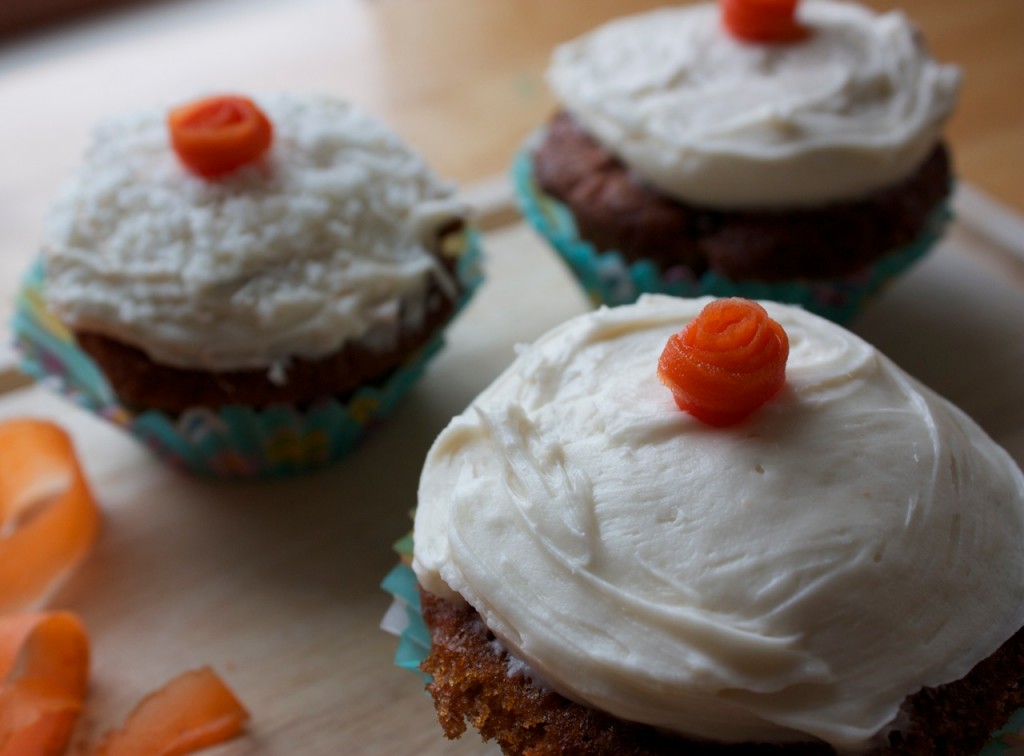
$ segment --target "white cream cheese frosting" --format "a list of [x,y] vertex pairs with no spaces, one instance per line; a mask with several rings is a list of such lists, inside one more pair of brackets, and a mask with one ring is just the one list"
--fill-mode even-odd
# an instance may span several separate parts
[[763,304],[788,333],[791,349],[784,389],[745,421],[728,429],[708,426],[676,408],[671,392],[656,377],[656,363],[669,335],[681,330],[708,301],[645,296],[636,305],[605,309],[570,320],[520,352],[513,364],[439,435],[428,456],[420,482],[413,567],[424,589],[447,599],[468,601],[507,647],[564,696],[621,717],[694,737],[730,742],[822,739],[841,751],[860,752],[895,726],[903,699],[921,688],[959,679],[1024,625],[1024,477],[1012,458],[962,412],[920,384],[855,335],[796,307]]
[[907,177],[939,142],[941,130],[955,103],[960,77],[956,67],[936,63],[924,48],[916,29],[899,11],[880,15],[858,5],[827,0],[806,0],[798,6],[798,17],[810,33],[795,43],[765,44],[740,41],[723,28],[717,4],[667,8],[615,20],[556,49],[547,75],[555,95],[582,126],[644,179],[669,195],[691,203],[721,208],[806,206],[855,199]]
[[350,339],[386,350],[405,321],[417,321],[424,316],[424,295],[433,276],[448,296],[455,296],[454,282],[427,248],[437,230],[465,215],[465,208],[443,182],[385,126],[341,100],[285,94],[255,98],[274,126],[274,140],[266,159],[212,182],[190,174],[170,149],[165,110],[153,109],[104,121],[95,129],[81,168],[54,205],[43,240],[47,303],[62,321],[77,329],[98,332],[144,349],[154,361],[174,366],[214,370],[268,368],[279,374],[292,357],[316,358],[333,352]]

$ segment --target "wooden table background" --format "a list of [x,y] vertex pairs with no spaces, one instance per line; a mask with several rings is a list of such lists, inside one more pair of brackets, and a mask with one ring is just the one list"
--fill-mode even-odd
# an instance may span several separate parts
[[[32,414],[55,418],[73,432],[107,517],[96,552],[52,602],[82,614],[93,634],[95,656],[90,708],[75,738],[80,747],[121,719],[137,698],[183,668],[211,662],[253,710],[249,736],[214,752],[237,754],[475,753],[483,750],[472,736],[457,744],[445,743],[414,677],[390,664],[395,642],[376,628],[389,599],[377,586],[395,560],[388,545],[407,530],[421,459],[434,435],[511,359],[513,346],[587,306],[563,269],[510,210],[504,172],[519,142],[555,107],[542,76],[552,46],[618,14],[659,5],[649,0],[180,0],[92,18],[87,22],[3,43],[0,53],[0,305],[4,320],[19,277],[33,256],[47,204],[77,160],[92,122],[106,113],[147,104],[177,102],[207,91],[318,91],[347,96],[383,118],[485,209],[490,279],[450,333],[449,345],[390,423],[345,461],[309,477],[263,484],[219,484],[186,478],[157,463],[132,441],[41,388],[21,388],[8,352],[0,360],[0,416]],[[904,8],[921,26],[936,56],[964,67],[966,84],[949,132],[961,180],[961,220],[940,250],[893,288],[854,327],[914,374],[963,406],[1020,462],[1024,460],[1024,222],[1013,211],[1024,212],[1024,3],[1019,0],[912,0],[902,3],[871,1],[877,9]],[[516,310],[522,290],[531,290],[542,306]]]

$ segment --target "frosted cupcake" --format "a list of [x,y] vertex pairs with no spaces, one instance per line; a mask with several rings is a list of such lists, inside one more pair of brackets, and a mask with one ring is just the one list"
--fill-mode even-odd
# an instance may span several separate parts
[[616,20],[556,49],[547,77],[562,108],[518,158],[513,172],[525,215],[562,255],[595,302],[618,304],[632,301],[641,293],[738,295],[797,303],[840,322],[849,319],[888,281],[921,257],[939,236],[947,220],[952,171],[941,131],[955,104],[960,76],[954,67],[937,63],[927,52],[915,27],[899,12],[878,15],[860,5],[822,0],[782,3],[731,0],[723,3],[667,8]]
[[280,95],[259,98],[215,97],[168,111],[154,109],[109,120],[97,126],[78,174],[55,203],[44,234],[40,266],[30,274],[15,325],[28,370],[39,376],[54,375],[77,400],[135,431],[160,452],[192,469],[223,476],[289,472],[326,462],[349,450],[402,396],[439,346],[442,330],[476,287],[478,255],[463,202],[387,128],[343,101],[306,96]]
[[420,484],[412,566],[422,590],[422,615],[430,634],[430,652],[423,664],[445,733],[457,738],[469,722],[509,753],[774,753],[971,754],[1024,702],[1018,680],[1024,645],[1024,477],[1014,461],[962,412],[918,383],[860,338],[798,307],[765,302],[754,319],[730,315],[734,301],[645,296],[638,303],[576,317],[536,341],[440,435],[427,457]]

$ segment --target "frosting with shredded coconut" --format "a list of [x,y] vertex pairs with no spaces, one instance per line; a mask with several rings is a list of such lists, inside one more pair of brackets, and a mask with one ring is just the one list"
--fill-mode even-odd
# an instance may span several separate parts
[[169,144],[164,110],[152,109],[109,119],[96,127],[80,170],[54,204],[43,240],[48,305],[72,328],[101,333],[143,349],[155,361],[178,367],[215,370],[269,368],[279,376],[293,357],[316,358],[332,353],[350,340],[387,350],[404,324],[421,322],[431,277],[453,298],[456,284],[431,252],[438,231],[465,218],[466,208],[455,198],[453,187],[443,182],[385,126],[341,100],[284,94],[254,98],[274,123],[274,143],[265,159],[212,182],[193,176],[177,160]]

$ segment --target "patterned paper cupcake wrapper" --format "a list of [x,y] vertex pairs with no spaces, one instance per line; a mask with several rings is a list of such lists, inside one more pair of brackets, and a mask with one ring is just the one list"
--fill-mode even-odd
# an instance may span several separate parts
[[870,267],[850,276],[829,279],[764,282],[752,280],[732,280],[710,271],[697,278],[683,265],[663,270],[649,259],[629,263],[618,251],[601,251],[579,237],[574,218],[568,207],[539,189],[534,178],[529,148],[520,151],[513,164],[512,177],[520,207],[526,219],[562,257],[594,304],[620,305],[633,302],[643,293],[659,293],[685,297],[711,295],[723,297],[738,296],[796,304],[839,323],[848,323],[889,282],[909,268],[929,251],[942,235],[952,215],[947,203],[943,202],[932,212],[913,244],[887,254]]
[[[420,671],[419,666],[429,653],[431,642],[429,630],[423,621],[417,579],[411,567],[413,547],[412,535],[409,534],[393,545],[401,560],[386,576],[380,587],[393,597],[392,603],[381,622],[381,628],[399,638],[399,644],[394,657],[394,663],[399,667],[412,671],[428,683],[431,678]],[[990,740],[977,756],[1024,756],[1024,709],[1020,709],[1013,714],[1005,726],[993,733]]]
[[394,657],[394,664],[418,674],[425,683],[431,679],[418,668],[429,652],[431,643],[430,632],[423,620],[417,579],[411,567],[412,551],[412,535],[409,534],[393,545],[402,561],[391,570],[382,582],[381,587],[393,597],[393,602],[381,622],[381,628],[399,638],[399,644]]
[[[216,411],[197,407],[174,418],[158,411],[133,412],[121,405],[101,371],[77,346],[71,333],[45,308],[42,293],[44,282],[42,261],[37,261],[27,274],[17,300],[12,326],[21,369],[33,378],[50,385],[82,407],[129,431],[167,462],[195,473],[218,478],[280,477],[326,465],[351,451],[368,432],[392,411],[423,373],[427,363],[444,345],[441,332],[400,366],[382,386],[361,388],[345,401],[326,397],[303,409],[286,405],[257,409],[234,405]],[[465,289],[452,317],[464,307],[482,281],[480,241],[475,233],[469,233],[455,273]]]

